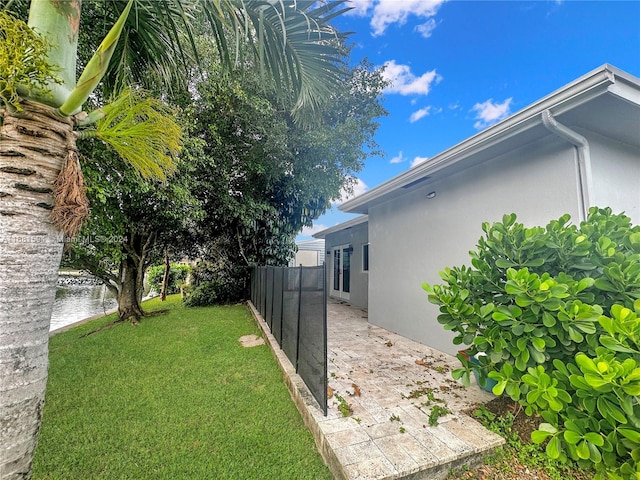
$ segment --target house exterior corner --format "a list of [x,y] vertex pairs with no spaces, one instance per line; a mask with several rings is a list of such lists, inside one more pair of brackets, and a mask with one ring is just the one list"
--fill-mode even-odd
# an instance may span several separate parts
[[[636,224],[640,224],[640,80],[609,65],[604,65],[496,124],[421,164],[342,204],[341,210],[363,216],[322,232],[318,237],[326,239],[329,291],[332,296],[341,298],[341,264],[347,255],[350,268],[347,301],[368,310],[369,322],[447,353],[455,354],[460,347],[452,343],[453,335],[438,323],[439,308],[429,303],[421,284],[441,283],[439,272],[448,267],[470,265],[469,251],[474,250],[483,233],[481,224],[501,221],[505,214],[515,213],[518,221],[528,227],[543,226],[565,214],[576,224],[584,220],[590,207],[609,207],[616,213],[624,212]],[[364,244],[368,257],[368,273],[364,273]]]

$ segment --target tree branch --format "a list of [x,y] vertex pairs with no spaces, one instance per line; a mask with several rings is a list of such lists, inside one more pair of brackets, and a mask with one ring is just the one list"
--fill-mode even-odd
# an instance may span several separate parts
[[241,238],[238,225],[237,227],[236,225],[236,235],[238,242],[240,253],[242,257],[249,267],[250,263],[247,258],[245,254],[244,249],[242,245]]

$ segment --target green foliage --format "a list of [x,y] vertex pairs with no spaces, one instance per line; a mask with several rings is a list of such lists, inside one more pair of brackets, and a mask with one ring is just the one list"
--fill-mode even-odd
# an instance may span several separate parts
[[376,118],[386,113],[380,104],[379,96],[385,85],[379,71],[364,63],[351,69],[344,67],[341,71],[342,81],[325,100],[319,111],[322,117],[312,129],[302,129],[282,107],[270,84],[257,77],[251,69],[238,68],[232,76],[225,76],[204,45],[202,55],[205,60],[201,67],[208,74],[197,80],[198,98],[186,111],[192,121],[189,135],[203,140],[201,152],[196,156],[192,187],[202,201],[207,217],[196,231],[208,242],[215,245],[206,252],[198,252],[198,257],[216,260],[225,257],[232,263],[271,265],[285,265],[294,253],[295,238],[299,231],[321,215],[361,167],[366,157],[378,153],[374,138],[377,127]]
[[[87,270],[103,280],[108,285],[119,286],[123,278],[123,268],[134,268],[140,280],[138,287],[142,289],[142,274],[148,266],[161,262],[163,249],[168,243],[177,244],[180,239],[179,233],[201,215],[197,203],[189,191],[188,163],[180,163],[179,170],[166,184],[159,184],[144,180],[139,176],[102,142],[92,139],[80,142],[79,147],[83,160],[83,170],[87,187],[87,193],[91,206],[91,214],[80,235],[69,244],[65,253],[66,261],[76,268]],[[173,258],[183,258],[183,251],[171,251]]]
[[185,299],[185,305],[189,307],[195,307],[206,306],[230,303],[232,286],[225,283],[221,280],[216,280],[202,283],[196,287],[193,288]]
[[[207,14],[217,35],[227,35],[234,31],[236,36],[236,58],[250,54],[249,58],[237,63],[251,63],[260,67],[262,84],[268,72],[279,95],[291,103],[293,118],[298,124],[313,124],[313,114],[321,110],[324,101],[341,82],[341,66],[345,59],[344,42],[346,34],[338,31],[329,22],[349,10],[344,0],[338,0],[318,5],[314,2],[281,2],[243,1],[240,8],[238,2],[225,1],[221,2],[205,2]],[[219,42],[218,47],[222,61],[230,65],[227,44]],[[238,49],[238,43],[249,44],[250,49]],[[226,52],[220,47],[227,47]]]
[[0,99],[6,105],[21,111],[20,103],[21,99],[18,92],[19,88],[28,91],[34,89],[46,91],[49,84],[61,82],[55,75],[55,67],[48,63],[47,56],[49,46],[46,40],[34,32],[25,22],[14,17],[5,11],[0,11]]
[[[168,176],[176,171],[176,157],[181,148],[183,133],[182,129],[175,120],[175,112],[154,98],[143,96],[139,91],[125,90],[111,103],[103,107],[101,111],[104,115],[98,120],[95,135],[109,145],[143,177],[164,181]],[[85,137],[91,132],[84,132]]]
[[440,405],[434,405],[431,409],[428,420],[429,426],[437,426],[439,422],[439,417],[452,413],[449,409]]
[[230,264],[200,261],[192,270],[192,282],[193,288],[188,296],[185,300],[185,305],[192,307],[233,303],[238,302],[247,298],[249,281],[248,277],[249,273],[248,268]]
[[[168,289],[167,294],[178,293],[181,285],[185,282],[190,271],[189,265],[172,263],[169,270]],[[165,267],[164,265],[156,265],[147,269],[147,280],[150,286],[155,292],[161,292],[164,275]]]
[[[502,464],[507,471],[516,474],[509,468],[515,463],[534,469],[542,469],[547,476],[554,480],[565,480],[569,478],[576,478],[572,473],[579,468],[576,463],[571,461],[561,462],[548,456],[540,446],[534,443],[523,442],[515,425],[517,416],[510,412],[501,415],[497,415],[481,405],[473,414],[486,428],[500,435],[506,440],[506,444],[498,450],[492,458],[488,459],[490,463]],[[587,478],[582,475],[578,478]]]
[[[351,405],[340,395],[336,393],[335,392],[334,397],[339,401],[338,408],[342,415],[342,417],[348,417],[352,415],[353,411]],[[399,417],[398,420],[399,422]]]
[[467,356],[484,353],[477,358],[481,378],[488,377],[497,381],[493,391],[496,395],[506,394],[523,405],[527,414],[538,413],[546,420],[532,438],[537,442],[547,441],[546,450],[550,458],[595,464],[599,478],[635,479],[640,467],[640,315],[640,227],[632,226],[628,217],[612,214],[611,210],[591,208],[588,219],[577,227],[570,224],[567,214],[543,227],[526,228],[517,222],[514,214],[504,216],[501,223],[483,224],[484,237],[479,240],[477,251],[471,251],[472,267],[447,268],[441,275],[445,285],[422,285],[429,293],[429,301],[440,306],[439,322],[457,334],[453,343],[469,345],[465,355],[457,355],[464,367],[451,373],[468,385],[472,366]]

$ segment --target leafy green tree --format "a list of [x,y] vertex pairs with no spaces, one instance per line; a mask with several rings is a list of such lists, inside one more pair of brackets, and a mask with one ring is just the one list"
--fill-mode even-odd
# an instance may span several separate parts
[[[342,11],[340,1],[316,7],[314,1],[272,2],[261,0],[188,0],[105,2],[118,12],[117,20],[77,79],[77,53],[82,31],[80,0],[30,1],[28,26],[5,12],[0,12],[0,138],[0,230],[3,234],[0,256],[0,364],[2,383],[0,387],[0,471],[5,480],[28,477],[40,422],[47,375],[48,328],[62,250],[61,233],[75,234],[88,210],[77,155],[77,139],[95,137],[119,147],[119,151],[146,172],[162,177],[174,164],[154,165],[153,158],[171,158],[180,142],[170,121],[157,122],[152,105],[131,116],[132,103],[123,99],[88,114],[81,112],[84,104],[105,76],[123,31],[138,34],[160,65],[168,65],[164,72],[174,71],[169,63],[184,56],[183,39],[190,39],[190,18],[202,11],[208,20],[221,59],[227,66],[235,63],[235,37],[251,45],[246,61],[262,67],[264,78],[274,78],[276,86],[295,95],[299,120],[306,107],[314,107],[332,88],[338,78],[336,61],[340,60],[339,35],[328,22]],[[132,42],[125,42],[121,50],[129,54],[115,56],[119,78],[126,78],[143,52],[131,49]],[[139,155],[139,148],[156,142],[157,149],[152,158]],[[155,43],[150,31],[155,28],[166,41]],[[151,118],[153,127],[140,129],[138,124]],[[78,132],[98,123],[93,134]],[[174,134],[173,138],[158,128],[166,125]],[[140,141],[159,131],[152,142]]]
[[[331,199],[336,198],[366,156],[376,152],[372,138],[375,131],[374,118],[384,113],[378,101],[380,91],[384,86],[378,73],[365,63],[345,72],[345,85],[325,107],[330,118],[311,131],[301,128],[279,109],[276,98],[267,96],[264,85],[258,84],[250,71],[237,71],[227,78],[212,61],[205,76],[194,78],[193,85],[198,90],[192,105],[183,108],[191,126],[179,171],[166,186],[154,192],[139,186],[140,180],[114,180],[110,171],[119,171],[117,166],[95,173],[89,169],[88,182],[93,207],[92,218],[80,239],[106,237],[128,239],[136,232],[149,241],[125,242],[116,248],[112,244],[75,245],[70,253],[76,267],[89,270],[115,289],[120,306],[121,317],[135,320],[144,314],[140,305],[144,270],[149,263],[158,261],[159,251],[169,250],[174,260],[187,256],[203,259],[193,277],[198,284],[216,282],[219,301],[234,301],[246,297],[247,265],[255,263],[285,264],[292,254],[295,237],[304,224],[322,213]],[[87,158],[105,158],[106,152],[82,150]],[[137,287],[123,288],[122,279],[136,279]],[[169,202],[157,194],[175,191]],[[358,117],[349,113],[350,108],[359,111]],[[119,235],[112,235],[117,225]]]
[[[318,110],[320,119],[313,129],[300,128],[286,110],[279,107],[278,99],[268,94],[249,72],[236,72],[232,79],[219,75],[215,65],[209,65],[209,74],[197,85],[198,101],[189,113],[194,123],[192,135],[203,140],[203,157],[209,161],[194,173],[194,195],[201,200],[206,215],[196,230],[200,238],[191,242],[201,246],[197,256],[207,262],[202,268],[211,270],[204,283],[225,279],[219,286],[223,293],[222,298],[236,300],[247,294],[242,290],[248,270],[238,266],[256,264],[286,265],[295,250],[295,238],[302,228],[320,216],[351,182],[366,158],[380,153],[373,137],[378,125],[376,119],[386,113],[380,102],[380,94],[385,85],[379,72],[364,62],[354,67],[343,67],[341,84]],[[229,281],[237,285],[235,293],[230,295]],[[225,110],[229,115],[218,115]]]
[[81,233],[69,243],[65,258],[67,265],[90,272],[102,280],[109,289],[113,291],[118,302],[119,317],[121,321],[137,322],[144,314],[141,304],[144,290],[144,277],[147,267],[158,262],[160,255],[158,246],[187,230],[202,216],[198,201],[190,192],[190,171],[193,167],[193,161],[188,161],[189,142],[185,145],[184,158],[170,181],[160,184],[143,179],[136,175],[115,155],[97,141],[83,146],[81,150],[84,154],[84,166],[92,212]]

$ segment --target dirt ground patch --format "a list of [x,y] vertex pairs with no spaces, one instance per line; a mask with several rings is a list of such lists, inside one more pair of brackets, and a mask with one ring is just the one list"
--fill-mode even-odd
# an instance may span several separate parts
[[[484,464],[472,469],[465,471],[452,472],[447,480],[592,480],[594,472],[590,470],[582,470],[575,468],[562,466],[549,461],[543,451],[543,447],[532,445],[531,434],[543,420],[539,417],[526,415],[523,409],[515,402],[506,397],[499,397],[484,405],[486,410],[495,416],[495,424],[513,415],[513,420],[510,427],[511,439],[507,438],[507,444],[493,454],[487,457]],[[485,419],[490,415],[484,414]],[[505,421],[509,425],[512,421]]]
[[257,346],[265,344],[265,342],[264,338],[256,336],[257,335],[246,335],[239,338],[239,341],[243,347],[248,348]]

